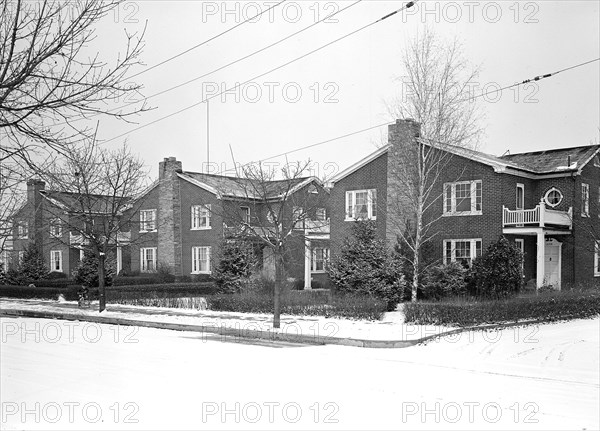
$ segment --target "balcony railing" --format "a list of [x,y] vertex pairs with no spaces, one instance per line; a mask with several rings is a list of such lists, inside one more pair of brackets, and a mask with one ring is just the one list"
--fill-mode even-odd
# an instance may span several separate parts
[[544,227],[550,225],[555,226],[572,228],[572,206],[567,212],[547,209],[545,204],[542,200],[534,209],[510,210],[503,206],[503,227],[533,227]]

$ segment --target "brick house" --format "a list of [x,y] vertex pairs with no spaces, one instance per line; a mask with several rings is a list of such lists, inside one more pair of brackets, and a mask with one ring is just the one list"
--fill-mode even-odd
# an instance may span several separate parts
[[[176,276],[202,277],[211,273],[218,250],[223,240],[263,226],[267,236],[271,222],[269,212],[283,204],[282,217],[287,220],[296,215],[294,220],[303,219],[295,228],[291,237],[286,258],[286,270],[288,277],[304,281],[304,287],[310,289],[313,281],[322,281],[326,280],[325,263],[329,256],[329,226],[327,205],[329,193],[316,177],[297,178],[292,180],[270,181],[263,184],[240,178],[183,171],[181,162],[170,156],[159,163],[159,179],[140,199],[139,209],[131,220],[139,220],[139,228],[133,228],[131,234],[131,271],[155,272],[160,264],[168,265]],[[256,246],[261,255],[260,265],[264,275],[271,278],[274,274],[274,264],[269,249],[256,240]],[[297,211],[306,215],[298,218]]]
[[[497,157],[479,152],[451,146],[442,146],[450,157],[435,185],[432,195],[437,197],[429,215],[434,222],[435,237],[432,241],[432,257],[439,262],[462,261],[470,262],[503,234],[516,243],[524,253],[524,277],[539,287],[545,284],[559,289],[563,285],[581,283],[600,282],[600,144],[570,148],[508,155]],[[379,235],[393,245],[397,238],[396,224],[390,221],[395,214],[390,203],[390,194],[396,185],[392,174],[394,167],[404,162],[397,151],[402,145],[432,145],[420,138],[420,125],[411,120],[399,120],[389,128],[388,144],[343,170],[330,180],[331,235],[332,253],[336,254],[344,237],[349,236],[351,223],[356,217],[376,220]]]
[[[102,225],[106,212],[106,208],[113,196],[88,195],[83,198],[79,194],[47,190],[45,182],[38,179],[30,179],[27,183],[27,201],[12,215],[12,233],[2,259],[7,268],[19,262],[30,243],[34,243],[43,256],[50,271],[70,275],[83,257],[84,251],[90,245],[81,232],[93,232],[94,228]],[[115,253],[117,271],[129,266],[129,235],[122,231],[110,245],[110,250]],[[91,206],[85,217],[80,205],[84,201]]]

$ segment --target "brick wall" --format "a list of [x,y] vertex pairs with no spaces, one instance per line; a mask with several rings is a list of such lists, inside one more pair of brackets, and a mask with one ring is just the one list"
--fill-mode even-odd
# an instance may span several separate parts
[[343,239],[351,235],[352,221],[345,221],[346,209],[346,204],[345,199],[346,191],[368,189],[377,189],[377,229],[380,236],[385,239],[386,233],[387,184],[387,175],[388,159],[387,152],[334,184],[330,196],[331,248],[332,256],[338,255]]

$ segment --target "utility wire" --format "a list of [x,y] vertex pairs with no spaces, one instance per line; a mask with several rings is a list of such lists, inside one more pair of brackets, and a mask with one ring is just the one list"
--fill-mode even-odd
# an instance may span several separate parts
[[596,62],[600,60],[600,57],[595,59],[580,63],[576,65],[561,69],[555,72],[537,76],[533,78],[524,80],[525,81],[515,83],[511,85],[503,87],[499,89],[494,89],[484,93],[465,99],[458,101],[460,102],[472,100],[480,97],[484,97],[490,94],[499,92],[519,86],[530,83],[542,80],[556,75],[560,73],[584,66],[591,63]]
[[[143,98],[144,102],[151,98],[159,96],[184,86],[213,74],[242,61],[273,47],[293,37],[334,16],[350,8],[363,1],[364,0],[356,0],[356,1],[345,7],[323,18],[322,19],[279,40],[242,57],[201,75],[193,78],[189,80]],[[114,112],[124,108],[130,105],[139,103],[139,100],[126,103],[124,105],[110,109],[105,112]],[[101,115],[101,112],[92,116],[90,117]]]
[[[381,127],[391,125],[395,123],[394,121],[380,124],[332,138],[327,140],[300,147],[275,155],[253,162],[246,163],[241,167],[251,164],[265,161],[304,150],[310,148],[318,146],[361,133]],[[600,60],[600,58],[596,58],[576,65],[564,68],[552,73],[537,76],[533,78],[522,81],[509,86],[504,87],[500,89],[491,91],[483,94],[474,96],[460,101],[461,102],[472,100],[494,92],[500,91],[547,78],[569,70],[575,69]]]
[[145,73],[158,67],[169,62],[190,52],[224,35],[246,23],[258,17],[280,5],[287,0],[282,0],[277,3],[264,10],[252,17],[245,20],[222,32],[208,39],[185,50],[154,65],[150,67],[132,75],[125,78],[125,80],[133,78]]
[[417,0],[406,3],[403,7],[402,7],[390,13],[379,19],[361,27],[345,35],[327,43],[285,63],[247,80],[242,83],[226,89],[220,92],[179,110],[146,124],[137,127],[129,131],[116,136],[105,141],[102,143],[107,143],[149,126],[156,123],[174,116],[193,108],[207,101],[248,83],[256,79],[260,78],[285,67],[340,41],[349,37],[378,23],[390,17],[403,10],[413,6]]

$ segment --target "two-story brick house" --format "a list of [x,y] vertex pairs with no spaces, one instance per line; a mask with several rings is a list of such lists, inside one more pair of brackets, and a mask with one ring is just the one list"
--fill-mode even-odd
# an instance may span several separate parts
[[[108,215],[108,208],[115,197],[98,195],[83,195],[46,189],[45,181],[31,178],[27,183],[27,200],[12,216],[12,235],[9,240],[10,248],[6,250],[3,260],[6,266],[15,265],[22,257],[24,252],[31,243],[35,244],[45,260],[50,271],[61,273],[70,276],[83,257],[84,251],[90,249],[89,244],[83,233],[92,234],[100,229]],[[110,242],[109,247],[115,254],[117,271],[129,266],[129,235],[125,232],[119,232]],[[86,206],[86,210],[82,210],[82,204]]]
[[[254,229],[254,237],[263,228],[267,236],[271,221],[269,212],[280,205],[284,206],[282,216],[288,218],[304,210],[306,214],[298,225],[288,242],[287,275],[295,279],[304,279],[305,288],[311,288],[311,281],[321,281],[326,278],[325,263],[329,255],[329,223],[327,218],[329,193],[316,177],[297,178],[286,180],[259,182],[240,178],[183,171],[181,162],[170,156],[159,163],[159,179],[141,198],[139,209],[132,219],[139,220],[139,229],[131,229],[131,267],[132,271],[155,272],[160,264],[168,265],[176,276],[197,276],[211,273],[220,246],[225,238],[241,233],[246,229]],[[262,268],[267,276],[272,276],[274,269],[269,247],[263,247],[258,240],[257,245],[262,255]]]
[[[430,216],[433,221],[432,257],[440,262],[471,261],[502,235],[516,242],[524,253],[524,272],[526,280],[533,280],[538,287],[545,284],[559,288],[565,284],[600,281],[600,145],[594,145],[518,154],[496,157],[476,151],[445,145],[441,147],[449,156],[431,194],[435,199]],[[358,217],[376,220],[379,234],[393,245],[397,239],[396,225],[390,222],[396,211],[390,204],[390,194],[397,186],[391,173],[398,164],[406,163],[395,149],[408,145],[435,145],[420,138],[420,126],[412,120],[397,120],[396,124],[390,126],[388,144],[342,171],[331,180],[331,236],[332,252],[335,256],[344,237],[349,234],[352,221]]]

